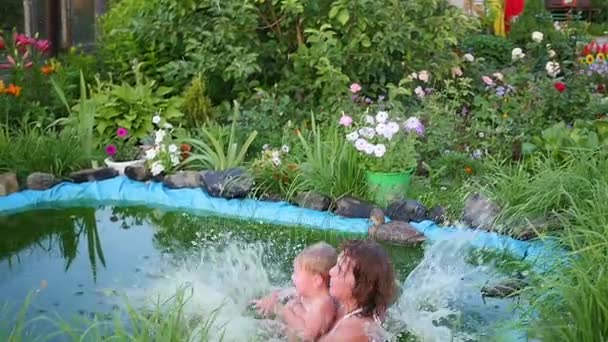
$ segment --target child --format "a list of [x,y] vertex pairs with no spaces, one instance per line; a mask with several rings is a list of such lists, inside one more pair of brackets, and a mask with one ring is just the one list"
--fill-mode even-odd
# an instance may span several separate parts
[[[329,271],[335,264],[337,260],[337,252],[330,244],[319,242],[304,249],[294,260],[294,268],[292,279],[296,289],[276,291],[265,297],[253,302],[260,313],[266,315],[270,313],[276,314],[286,324],[289,335],[294,333],[306,341],[314,341],[322,336],[330,329],[335,317],[336,311],[335,303],[329,294]],[[285,307],[279,307],[278,303],[288,297]]]

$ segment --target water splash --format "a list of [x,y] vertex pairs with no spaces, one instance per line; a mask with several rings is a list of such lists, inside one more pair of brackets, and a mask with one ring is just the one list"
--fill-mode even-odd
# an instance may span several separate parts
[[[440,240],[426,247],[423,259],[402,284],[402,292],[396,303],[390,309],[384,336],[392,336],[391,340],[396,340],[399,332],[408,331],[423,341],[483,341],[494,335],[490,328],[499,322],[513,317],[512,300],[482,299],[479,290],[490,280],[498,275],[493,265],[476,266],[467,262],[470,249],[469,241],[474,237],[473,233],[464,232],[447,240]],[[277,252],[278,247],[269,242],[240,242],[234,236],[227,236],[202,246],[197,252],[171,261],[172,265],[153,284],[149,284],[137,292],[128,293],[129,298],[171,297],[184,284],[192,287],[193,295],[186,304],[185,313],[207,317],[217,309],[215,323],[210,336],[213,341],[224,333],[224,341],[243,341],[255,336],[267,341],[281,341],[280,326],[274,321],[256,318],[249,301],[288,283],[277,283],[276,279],[288,279],[288,274],[268,261],[268,255]]]
[[415,335],[424,342],[443,341],[483,341],[493,337],[498,324],[513,318],[513,300],[482,298],[480,289],[491,280],[498,276],[497,271],[493,265],[476,266],[468,262],[471,249],[470,242],[476,233],[464,231],[447,239],[437,241],[431,245],[427,245],[423,259],[402,284],[402,292],[397,302],[389,309],[388,329],[392,331],[407,331]]
[[[181,288],[187,287],[192,291],[191,296],[186,303],[184,310],[186,315],[205,318],[214,317],[215,321],[209,332],[210,340],[218,340],[223,335],[223,341],[247,341],[253,336],[263,336],[265,340],[273,340],[279,335],[281,328],[276,322],[256,317],[250,305],[251,299],[260,297],[275,288],[270,279],[280,271],[262,262],[269,252],[269,246],[261,243],[253,243],[235,242],[234,239],[226,238],[220,240],[232,242],[205,246],[196,252],[195,256],[191,255],[169,261],[172,265],[156,277],[156,281],[141,288],[128,290],[127,295],[130,299],[144,301],[154,298],[170,298]],[[197,336],[196,330],[192,335]],[[196,329],[202,329],[201,325]]]

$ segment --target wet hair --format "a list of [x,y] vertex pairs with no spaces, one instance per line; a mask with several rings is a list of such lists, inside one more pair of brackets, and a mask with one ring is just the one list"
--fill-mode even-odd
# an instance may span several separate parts
[[297,255],[295,262],[306,271],[311,273],[320,275],[327,286],[329,285],[329,271],[336,264],[338,253],[334,247],[324,242],[319,242],[305,248],[304,250]]
[[368,240],[349,240],[342,244],[343,257],[348,258],[351,263],[355,282],[352,292],[352,296],[357,302],[362,311],[361,315],[365,317],[383,317],[389,306],[393,303],[397,290],[393,266],[387,252],[382,246],[375,242]]

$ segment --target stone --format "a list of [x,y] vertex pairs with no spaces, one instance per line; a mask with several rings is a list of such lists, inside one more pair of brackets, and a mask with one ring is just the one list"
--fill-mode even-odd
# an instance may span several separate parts
[[472,227],[487,231],[491,230],[500,212],[499,208],[495,203],[485,196],[478,193],[470,194],[466,199],[462,217],[462,221],[466,224]]
[[71,173],[68,177],[75,183],[80,183],[94,181],[99,181],[112,178],[118,176],[118,171],[112,168],[108,167],[101,167],[103,168],[87,169]]
[[201,172],[201,178],[203,186],[209,195],[216,197],[222,197],[227,199],[238,198],[246,198],[253,187],[253,178],[244,170],[240,168],[232,168],[221,171],[205,171]]
[[504,279],[494,284],[488,284],[482,287],[481,291],[482,297],[503,298],[508,298],[513,297],[519,295],[519,292],[525,288],[528,284],[524,279],[516,277],[512,278]]
[[19,191],[20,190],[18,180],[16,174],[13,172],[8,172],[0,174],[0,196],[6,196]]
[[331,203],[331,199],[326,196],[313,192],[302,192],[297,195],[294,199],[294,201],[297,205],[301,207],[319,211],[327,211]]
[[435,222],[436,223],[440,223],[444,222],[447,218],[447,213],[445,209],[441,206],[436,206],[432,207],[428,212],[428,219]]
[[272,202],[279,202],[283,201],[283,198],[281,196],[281,195],[269,193],[263,193],[260,197],[259,195],[259,200],[263,201]]
[[127,166],[125,169],[125,174],[129,179],[137,181],[144,182],[149,180],[153,177],[147,167],[143,164],[135,164],[137,165]]
[[376,207],[372,204],[363,200],[352,197],[346,196],[339,199],[336,203],[335,213],[342,216],[352,218],[369,218],[372,210]]
[[47,190],[55,185],[61,181],[56,178],[53,174],[40,172],[34,172],[27,177],[26,184],[28,189],[33,190]]
[[540,235],[545,233],[559,229],[562,225],[559,219],[556,215],[548,214],[548,215],[535,218],[531,219],[526,218],[522,220],[515,224],[512,230],[512,235],[516,238],[520,240],[531,240],[536,238]]
[[385,213],[380,209],[374,208],[371,213],[370,216],[371,225],[368,230],[369,237],[375,240],[400,245],[415,245],[420,244],[426,241],[425,236],[406,222],[394,220],[387,223],[385,221]]
[[387,215],[391,220],[395,220],[407,222],[413,221],[416,222],[420,222],[427,219],[427,208],[419,202],[414,200],[409,200],[399,200],[392,203],[388,206],[387,211]]
[[172,189],[189,188],[200,188],[202,185],[201,177],[201,173],[197,171],[180,171],[176,173],[165,177],[162,183],[167,187]]

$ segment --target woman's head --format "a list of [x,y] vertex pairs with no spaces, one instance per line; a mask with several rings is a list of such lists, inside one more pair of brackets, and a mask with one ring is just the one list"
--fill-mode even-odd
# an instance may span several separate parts
[[392,301],[396,290],[394,272],[392,264],[387,253],[382,246],[372,241],[366,240],[352,240],[344,243],[336,265],[330,270],[330,294],[342,302],[354,301],[362,311],[363,316],[370,317],[374,315],[382,316]]

